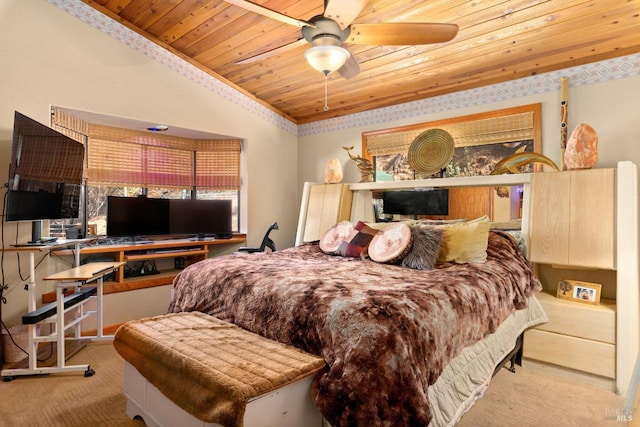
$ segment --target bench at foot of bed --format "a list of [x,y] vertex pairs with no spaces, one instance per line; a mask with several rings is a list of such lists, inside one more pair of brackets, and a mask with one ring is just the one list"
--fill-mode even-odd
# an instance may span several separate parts
[[127,415],[133,418],[140,415],[149,427],[164,426],[218,426],[233,427],[246,426],[275,427],[322,426],[322,417],[311,400],[311,385],[314,375],[325,365],[322,359],[294,348],[262,337],[210,316],[195,312],[163,315],[129,322],[118,329],[114,339],[114,347],[125,360],[125,394],[128,398]]

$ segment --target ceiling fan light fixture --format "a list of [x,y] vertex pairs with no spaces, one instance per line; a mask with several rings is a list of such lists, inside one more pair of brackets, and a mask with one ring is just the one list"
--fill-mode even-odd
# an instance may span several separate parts
[[348,50],[339,46],[329,45],[318,45],[310,48],[305,51],[305,58],[312,67],[326,76],[332,72],[336,71],[342,67],[350,56],[350,54]]

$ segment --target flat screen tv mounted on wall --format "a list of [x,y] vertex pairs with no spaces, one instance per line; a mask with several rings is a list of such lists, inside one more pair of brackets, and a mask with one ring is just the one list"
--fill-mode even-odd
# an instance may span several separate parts
[[42,244],[52,240],[41,236],[41,220],[78,218],[82,191],[85,149],[84,145],[16,111],[14,117],[12,148],[9,169],[8,191],[6,217],[6,221],[32,221],[32,236],[30,244]]

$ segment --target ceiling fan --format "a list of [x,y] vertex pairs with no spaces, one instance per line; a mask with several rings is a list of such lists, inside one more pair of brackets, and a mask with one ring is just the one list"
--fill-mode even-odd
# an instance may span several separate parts
[[310,43],[311,47],[305,53],[305,57],[311,66],[325,75],[325,111],[329,109],[326,103],[326,76],[330,73],[336,71],[343,77],[348,79],[360,74],[360,65],[343,43],[366,45],[419,45],[446,42],[454,38],[458,32],[457,24],[400,22],[396,23],[368,23],[356,24],[352,23],[365,7],[367,0],[325,0],[324,13],[316,16],[307,21],[293,18],[276,11],[246,0],[224,0],[234,5],[278,21],[301,28],[302,37],[296,41],[237,62],[239,64],[245,64],[268,58]]
[[[321,46],[332,46],[348,50],[342,43],[366,45],[419,45],[446,42],[457,36],[458,28],[457,24],[437,23],[372,23],[352,24],[366,5],[367,0],[325,0],[324,14],[313,17],[308,21],[293,18],[255,3],[244,0],[224,0],[234,5],[290,25],[301,27],[302,37],[294,42],[268,51],[243,60],[237,63],[249,63],[268,58],[294,48],[310,43],[312,47]],[[325,69],[318,70],[324,73],[336,71],[345,78],[352,78],[360,72],[359,64],[349,52],[348,56],[338,68],[329,70]]]

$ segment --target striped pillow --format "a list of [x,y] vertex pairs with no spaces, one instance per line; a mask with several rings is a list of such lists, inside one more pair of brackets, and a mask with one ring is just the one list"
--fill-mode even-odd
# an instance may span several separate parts
[[354,227],[354,233],[346,239],[339,247],[336,254],[346,257],[358,257],[363,258],[367,256],[367,249],[372,239],[379,231],[370,227],[360,220]]

